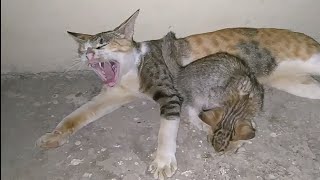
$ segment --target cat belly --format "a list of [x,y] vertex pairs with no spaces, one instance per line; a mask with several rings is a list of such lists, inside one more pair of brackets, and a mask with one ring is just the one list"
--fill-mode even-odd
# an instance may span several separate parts
[[319,80],[320,72],[320,53],[317,53],[307,60],[301,60],[297,59],[291,60],[287,60],[280,62],[270,76],[261,78],[258,80],[262,83],[270,86],[287,92],[297,96],[313,99],[320,99],[320,84]]

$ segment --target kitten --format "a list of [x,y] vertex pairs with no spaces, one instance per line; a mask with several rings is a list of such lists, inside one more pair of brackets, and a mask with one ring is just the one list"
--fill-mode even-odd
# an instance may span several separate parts
[[[203,121],[205,121],[212,126],[213,136],[212,144],[215,150],[219,152],[227,149],[230,141],[238,139],[248,139],[254,137],[254,130],[250,128],[252,120],[257,116],[261,109],[263,104],[263,87],[258,82],[254,74],[243,60],[227,53],[218,53],[204,57],[183,67],[176,63],[180,58],[175,45],[176,39],[174,33],[170,32],[163,39],[163,58],[170,71],[175,87],[183,100],[181,110],[186,112],[188,118],[199,122],[198,115],[202,112]],[[210,116],[216,117],[213,122]]]

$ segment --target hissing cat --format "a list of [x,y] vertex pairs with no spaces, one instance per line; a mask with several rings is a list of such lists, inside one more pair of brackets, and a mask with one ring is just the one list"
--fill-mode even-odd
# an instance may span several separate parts
[[[309,75],[320,75],[320,44],[304,34],[293,32],[288,30],[274,29],[232,28],[177,39],[175,43],[181,57],[180,65],[184,66],[205,56],[222,51],[239,57],[244,60],[261,83],[280,89],[298,96],[316,99],[320,99],[320,85]],[[128,103],[144,94],[146,87],[141,71],[146,69],[142,64],[143,59],[162,57],[160,47],[153,44],[158,44],[160,40],[140,42],[135,42],[133,38],[135,21],[140,11],[137,11],[119,26],[113,30],[99,33],[94,35],[69,32],[79,44],[78,52],[83,61],[95,71],[104,83],[104,87],[99,95],[64,118],[53,131],[40,137],[37,143],[42,148],[54,148],[63,145],[69,137],[83,127],[90,123]],[[161,104],[161,122],[158,139],[157,155],[153,163],[157,168],[155,178],[164,178],[164,176],[170,176],[176,171],[176,140],[179,124],[179,115],[175,112],[180,112],[180,100],[174,87],[169,94],[150,92],[155,100]],[[149,75],[161,78],[170,72],[163,70]],[[165,104],[176,101],[176,109],[174,112]],[[161,85],[172,83],[169,77],[163,80]],[[158,66],[164,62],[159,60]],[[151,83],[149,86],[158,86]],[[159,97],[164,96],[165,100]]]

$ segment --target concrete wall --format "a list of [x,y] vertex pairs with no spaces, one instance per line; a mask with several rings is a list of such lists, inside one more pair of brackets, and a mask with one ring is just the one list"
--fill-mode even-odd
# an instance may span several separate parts
[[213,30],[226,27],[244,26],[257,27],[273,27],[290,29],[306,33],[320,41],[320,0],[160,0],[38,0],[1,0],[1,72],[30,72],[53,71],[62,71],[70,66],[76,55],[76,43],[66,34],[66,30],[90,33],[94,33],[111,29],[118,25],[137,9],[141,9],[140,14],[137,20],[135,39],[139,41],[150,39],[159,38],[170,29],[175,31],[179,37]]

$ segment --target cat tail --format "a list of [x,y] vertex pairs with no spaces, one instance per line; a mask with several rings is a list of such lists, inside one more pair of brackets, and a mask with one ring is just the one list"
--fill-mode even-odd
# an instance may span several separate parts
[[176,45],[175,44],[176,40],[175,33],[171,31],[163,38],[162,49],[162,53],[163,59],[171,74],[175,77],[176,77],[181,67],[177,62],[178,62],[178,58],[179,58]]

